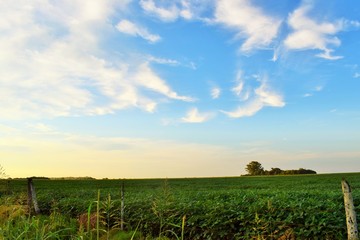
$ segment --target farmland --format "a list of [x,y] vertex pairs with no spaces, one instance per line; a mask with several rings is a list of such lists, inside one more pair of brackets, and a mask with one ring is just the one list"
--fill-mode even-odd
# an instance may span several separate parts
[[[11,239],[18,234],[24,234],[22,239],[33,238],[34,231],[25,234],[26,229],[41,228],[41,234],[49,239],[96,239],[97,235],[102,239],[110,238],[119,227],[121,203],[120,185],[124,182],[125,190],[125,198],[124,225],[126,232],[135,234],[113,239],[185,239],[346,239],[346,227],[341,184],[342,177],[346,178],[352,187],[355,207],[360,211],[360,173],[349,173],[345,174],[328,174],[312,175],[206,178],[162,179],[91,180],[34,180],[39,206],[42,212],[42,216],[27,217],[25,213],[14,213],[16,206],[26,205],[27,189],[27,180],[11,180],[7,188],[11,192],[0,197],[2,213],[8,221],[0,221],[0,239]],[[96,229],[90,230],[88,225],[81,229],[77,220],[81,215],[99,212],[101,222]],[[5,213],[5,208],[13,207],[12,213]]]

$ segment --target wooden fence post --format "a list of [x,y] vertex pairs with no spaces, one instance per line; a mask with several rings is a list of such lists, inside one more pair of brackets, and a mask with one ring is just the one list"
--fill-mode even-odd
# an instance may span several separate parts
[[346,222],[347,226],[348,240],[359,240],[357,222],[355,208],[353,202],[353,200],[351,190],[349,183],[344,179],[342,181],[342,189],[344,197],[344,203],[346,215]]
[[35,212],[35,214],[39,214],[40,212],[40,210],[37,201],[36,195],[35,188],[33,184],[32,178],[28,178],[28,197],[27,202],[28,204],[29,214],[31,214],[31,204],[33,204]]

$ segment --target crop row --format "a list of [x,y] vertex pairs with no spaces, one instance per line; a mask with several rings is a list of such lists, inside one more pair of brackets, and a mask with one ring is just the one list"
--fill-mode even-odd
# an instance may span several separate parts
[[[186,239],[346,239],[346,228],[342,194],[338,179],[331,184],[327,181],[315,177],[303,178],[279,177],[263,177],[259,178],[172,180],[145,181],[140,182],[126,181],[125,188],[125,228],[130,231],[136,228],[146,236],[164,236],[174,240],[181,235]],[[76,219],[88,211],[89,207],[96,199],[98,189],[101,194],[101,209],[104,226],[117,227],[121,216],[120,181],[108,181],[104,180],[76,182],[53,181],[35,181],[40,208],[44,214],[56,213]],[[360,210],[360,194],[354,190],[354,197],[356,208]],[[25,185],[19,182],[15,188],[22,189]]]

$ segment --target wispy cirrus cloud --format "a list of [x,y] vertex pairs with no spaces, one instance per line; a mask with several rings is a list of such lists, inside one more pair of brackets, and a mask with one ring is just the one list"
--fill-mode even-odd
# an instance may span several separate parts
[[218,87],[213,87],[211,90],[210,94],[211,94],[212,99],[218,99],[220,97],[221,93],[221,89]]
[[166,84],[164,80],[163,80],[153,72],[154,71],[150,68],[148,63],[145,63],[140,66],[138,71],[135,77],[136,82],[143,87],[147,88],[166,96],[169,98],[179,100],[190,102],[194,101],[194,99],[188,96],[183,96],[179,95],[174,91]]
[[314,87],[310,90],[310,92],[304,94],[303,97],[305,98],[314,96],[316,92],[320,92],[323,91],[324,87],[325,89],[325,85],[318,85]]
[[156,57],[152,56],[149,56],[148,59],[150,62],[154,62],[160,64],[170,65],[173,66],[177,66],[181,64],[179,61],[173,59],[163,58]]
[[243,73],[242,71],[238,71],[236,78],[236,85],[230,90],[242,101],[246,101],[250,96],[250,90],[249,88],[245,86],[245,82],[243,78]]
[[339,20],[332,22],[323,21],[321,22],[317,21],[309,16],[310,12],[312,9],[312,5],[306,2],[293,12],[289,16],[288,21],[288,25],[294,30],[285,38],[284,43],[285,47],[290,50],[318,50],[323,51],[315,56],[330,60],[336,60],[342,58],[342,56],[336,56],[332,55],[333,50],[334,51],[333,47],[337,47],[341,45],[340,39],[335,36],[336,34],[344,29],[343,21]]
[[[127,0],[120,3],[113,1],[69,1],[44,1],[40,4],[23,0],[17,4],[3,3],[0,9],[0,14],[7,21],[0,23],[0,29],[2,33],[0,37],[0,64],[2,68],[0,75],[0,96],[2,96],[0,117],[4,119],[14,119],[48,117],[110,114],[122,109],[134,107],[150,112],[154,112],[162,97],[183,101],[189,101],[190,97],[180,95],[150,67],[147,60],[135,60],[124,57],[116,57],[102,46],[102,41],[112,37],[114,26],[108,20],[116,10],[118,15],[127,6]],[[157,94],[149,95],[149,90]]]
[[193,14],[190,1],[186,0],[176,1],[170,1],[166,2],[162,1],[160,2],[152,0],[140,0],[140,5],[145,12],[158,18],[166,22],[170,22],[174,21],[180,17],[186,19],[191,19],[193,18]]
[[121,20],[116,26],[116,27],[120,32],[133,36],[138,36],[146,40],[151,43],[155,43],[161,40],[161,38],[159,35],[150,33],[149,32],[147,29],[132,22],[128,20],[124,19],[125,20]]
[[303,94],[304,99],[305,98],[314,96],[313,95],[313,93],[307,93]]
[[268,15],[260,8],[253,5],[252,2],[244,0],[236,1],[238,0],[222,0],[216,1],[215,12],[215,17],[214,21],[227,27],[236,31],[236,37],[245,39],[244,43],[241,45],[240,50],[243,52],[249,52],[256,49],[268,47],[276,37],[281,23],[281,20],[275,17]]
[[187,112],[186,116],[181,119],[183,121],[181,122],[190,123],[200,123],[205,122],[212,118],[215,115],[212,113],[208,113],[210,112],[204,113],[200,113],[197,108],[192,108]]
[[265,107],[284,107],[285,105],[282,95],[274,91],[270,88],[268,84],[267,78],[268,77],[264,76],[259,79],[260,83],[260,86],[256,88],[252,88],[251,97],[241,101],[242,103],[238,108],[232,111],[220,111],[232,118],[237,118],[253,116],[258,112]]

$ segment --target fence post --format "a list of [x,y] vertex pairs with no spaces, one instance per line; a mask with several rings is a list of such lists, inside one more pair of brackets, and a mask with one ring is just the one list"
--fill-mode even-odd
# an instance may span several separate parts
[[344,179],[342,181],[342,189],[344,197],[344,203],[346,215],[346,222],[347,226],[348,240],[359,240],[357,222],[355,208],[353,202],[353,200],[351,190],[349,183]]
[[31,214],[31,203],[33,203],[34,209],[35,210],[35,214],[39,214],[40,212],[40,210],[37,201],[36,195],[35,188],[33,184],[32,178],[27,178],[28,182],[28,197],[27,202],[28,204],[29,214]]

